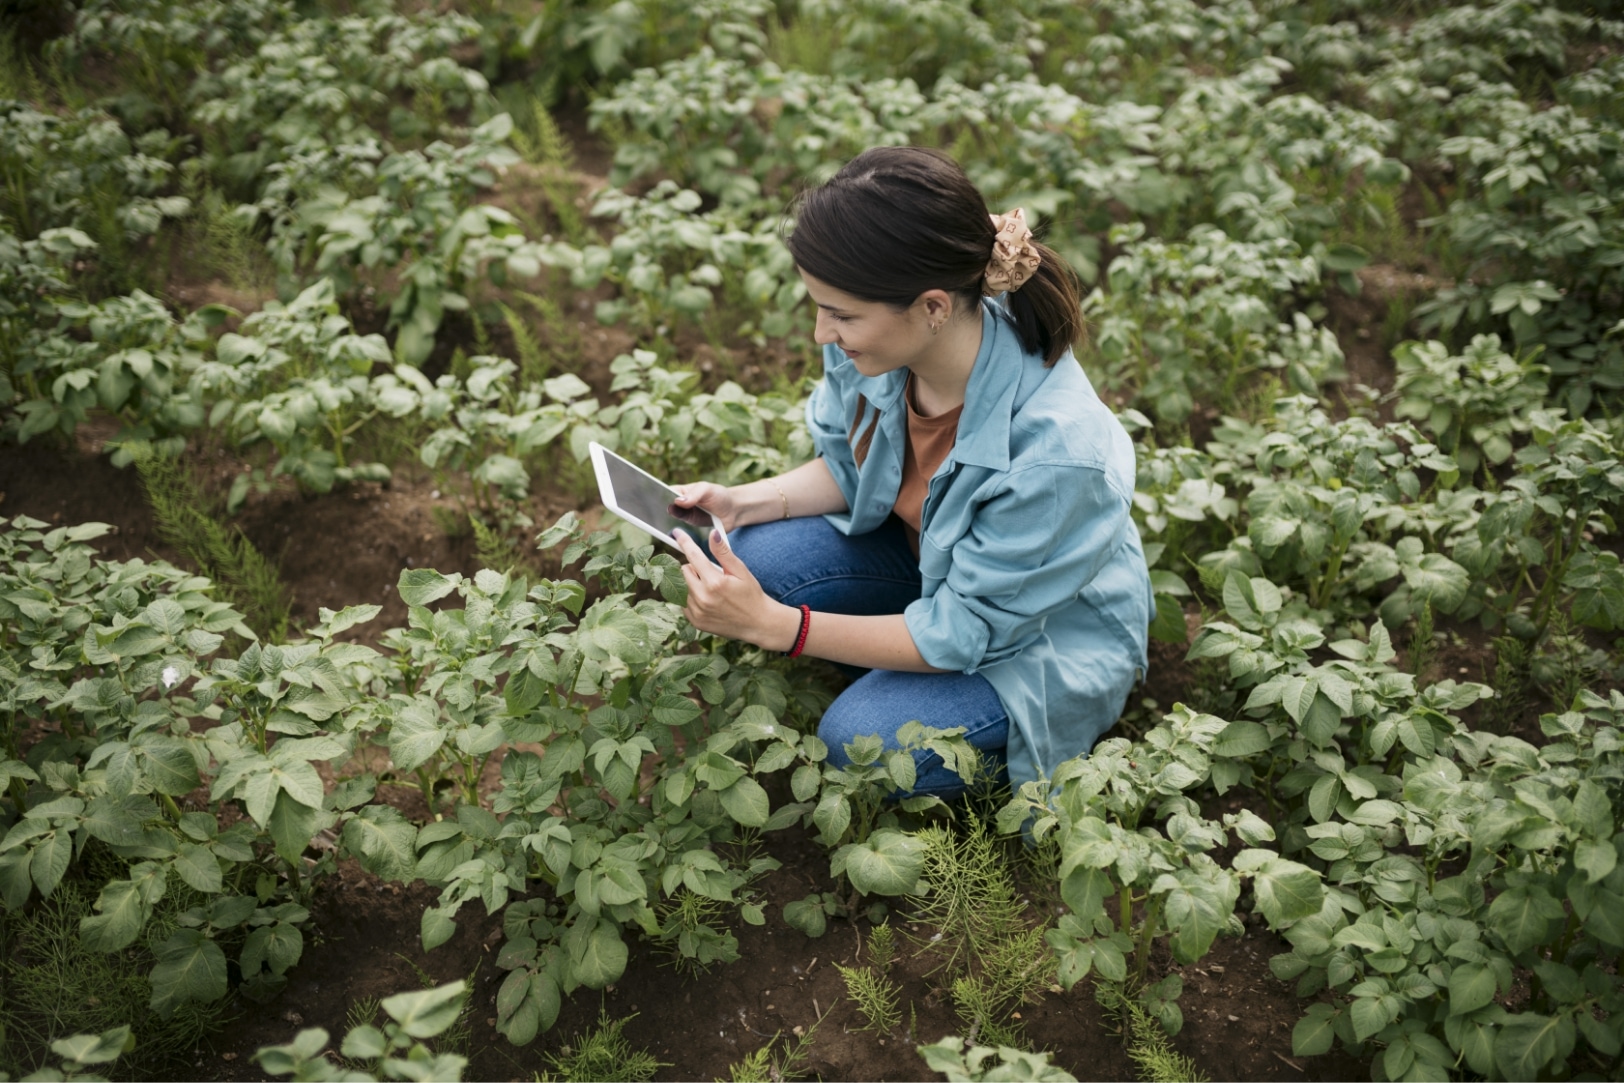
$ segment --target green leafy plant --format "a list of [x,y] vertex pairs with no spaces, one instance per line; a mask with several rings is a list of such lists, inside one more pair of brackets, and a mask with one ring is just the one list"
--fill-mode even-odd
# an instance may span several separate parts
[[1172,1048],[1162,1027],[1136,1000],[1124,995],[1119,985],[1107,982],[1096,984],[1095,993],[1097,1001],[1118,1020],[1122,1028],[1128,1054],[1138,1070],[1139,1078],[1149,1083],[1206,1083],[1208,1078],[1191,1058],[1179,1053]]
[[993,1047],[969,1043],[959,1036],[948,1036],[932,1044],[919,1046],[918,1051],[930,1069],[943,1075],[952,1083],[995,1083],[1001,1081],[1029,1081],[1033,1083],[1072,1083],[1076,1078],[1050,1062],[1050,1054],[1028,1052],[1006,1046]]
[[31,1073],[27,1078],[45,1083],[60,1083],[65,1080],[78,1083],[105,1083],[105,1078],[88,1070],[93,1066],[110,1064],[129,1051],[135,1042],[129,1026],[121,1026],[96,1034],[76,1033],[66,1038],[56,1039],[50,1043],[51,1051],[62,1060],[60,1067],[48,1066]]
[[458,981],[435,988],[393,995],[382,1000],[379,1005],[389,1021],[378,1027],[368,1022],[350,1029],[341,1041],[340,1054],[346,1060],[368,1066],[362,1071],[342,1070],[324,1055],[329,1042],[328,1032],[318,1027],[302,1030],[286,1045],[262,1047],[253,1058],[270,1077],[288,1076],[297,1081],[376,1080],[407,1080],[428,1078],[459,1081],[467,1062],[461,1055],[435,1052],[426,1041],[440,1036],[456,1023],[464,1008],[466,983]]
[[782,1033],[775,1034],[769,1042],[740,1061],[729,1065],[730,1083],[782,1083],[802,1075],[821,1019],[808,1027],[792,1042],[784,1042],[781,1047]]
[[[1243,880],[1250,880],[1256,908],[1276,927],[1285,927],[1318,911],[1324,893],[1317,873],[1259,845],[1275,838],[1274,828],[1251,811],[1227,814],[1219,821],[1207,819],[1187,792],[1211,778],[1216,749],[1227,723],[1177,706],[1137,744],[1116,737],[1099,743],[1089,757],[1065,761],[1052,782],[1028,783],[998,817],[1002,829],[1015,832],[1030,818],[1032,835],[1060,848],[1060,892],[1070,910],[1045,937],[1057,953],[1060,984],[1069,988],[1092,971],[1146,998],[1169,1034],[1177,1034],[1184,1020],[1176,1002],[1180,987],[1175,974],[1170,984],[1146,985],[1155,940],[1165,937],[1175,959],[1188,964],[1202,957],[1219,934],[1239,931],[1235,909]],[[1242,846],[1226,869],[1210,853],[1227,844],[1232,831]],[[1052,803],[1043,799],[1050,786],[1059,789]],[[1104,905],[1115,900],[1115,921]]]
[[[216,1032],[225,1017],[223,1002],[186,1004],[163,1016],[151,1006],[153,947],[163,943],[176,927],[176,917],[186,909],[185,890],[177,890],[161,903],[151,925],[131,949],[117,953],[102,952],[80,938],[81,923],[94,916],[95,891],[81,883],[93,877],[71,874],[53,893],[22,912],[0,911],[0,942],[6,954],[0,970],[8,995],[0,1009],[0,1069],[22,1077],[41,1066],[41,1058],[57,1036],[79,1032],[99,1033],[122,1029],[142,1034],[142,1040],[123,1049],[123,1072],[156,1076],[178,1071],[200,1042]],[[104,868],[109,862],[105,856],[93,863]]]
[[196,477],[182,464],[143,447],[131,451],[161,536],[194,563],[200,572],[212,579],[244,615],[249,626],[272,643],[285,641],[288,632],[289,602],[276,565],[264,557],[238,528],[227,528],[212,514]]
[[[640,1082],[651,1079],[663,1064],[646,1051],[635,1049],[623,1035],[624,1026],[636,1015],[611,1020],[606,1013],[601,1013],[597,1026],[558,1053],[548,1055],[548,1062],[559,1079],[571,1081]],[[549,1073],[540,1078],[553,1079],[553,1074]]]
[[1476,335],[1463,355],[1451,356],[1443,342],[1403,343],[1394,351],[1398,375],[1393,395],[1399,399],[1394,415],[1419,420],[1444,452],[1454,457],[1465,475],[1473,475],[1483,463],[1498,466],[1512,457],[1515,439],[1531,432],[1530,411],[1542,407],[1546,399],[1545,368],[1526,358],[1519,360],[1503,352],[1498,335]]
[[835,964],[845,984],[848,996],[866,1021],[865,1029],[887,1034],[900,1024],[899,988],[889,978],[883,969],[872,965],[848,967],[840,964]]

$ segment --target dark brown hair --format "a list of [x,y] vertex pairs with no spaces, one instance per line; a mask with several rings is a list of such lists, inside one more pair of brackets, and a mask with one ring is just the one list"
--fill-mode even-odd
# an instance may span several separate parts
[[[984,199],[955,160],[937,150],[915,147],[877,147],[852,158],[830,181],[801,195],[788,245],[798,269],[856,298],[907,310],[925,290],[941,288],[959,298],[965,311],[977,312],[995,233]],[[1009,293],[1007,304],[1025,350],[1041,353],[1051,366],[1082,336],[1078,278],[1055,251],[1033,240],[1042,259],[1039,269],[1020,289]]]

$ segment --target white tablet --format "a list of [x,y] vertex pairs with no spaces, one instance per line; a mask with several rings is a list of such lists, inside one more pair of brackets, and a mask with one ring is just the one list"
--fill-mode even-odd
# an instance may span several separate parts
[[600,444],[591,441],[589,447],[602,501],[608,509],[671,547],[680,551],[672,535],[673,530],[682,530],[704,548],[708,548],[708,534],[713,528],[725,537],[721,522],[708,512],[695,508],[684,508],[675,504],[678,492]]

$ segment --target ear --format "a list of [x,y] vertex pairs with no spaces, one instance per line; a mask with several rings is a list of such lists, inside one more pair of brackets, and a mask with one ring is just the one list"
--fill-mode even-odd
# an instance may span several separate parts
[[931,289],[920,294],[915,303],[919,306],[927,323],[940,324],[947,322],[955,311],[955,301],[951,294],[941,289]]

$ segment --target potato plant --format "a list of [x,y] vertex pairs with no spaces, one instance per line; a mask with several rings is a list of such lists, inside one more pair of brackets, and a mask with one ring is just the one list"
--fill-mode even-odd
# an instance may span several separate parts
[[[1135,506],[1156,593],[1155,637],[1189,645],[1190,697],[1014,797],[1002,826],[1033,839],[1069,912],[1045,934],[1065,985],[1096,977],[1129,985],[1138,1010],[1177,1030],[1179,983],[1150,969],[1158,945],[1191,964],[1251,909],[1293,945],[1273,966],[1312,1001],[1293,1041],[1305,1057],[1343,1043],[1383,1078],[1612,1076],[1619,1068],[1618,653],[1624,586],[1617,550],[1620,456],[1620,24],[1608,11],[1502,2],[1431,4],[1400,19],[1377,5],[1111,0],[1093,4],[569,0],[527,12],[492,3],[417,10],[256,0],[85,0],[62,36],[6,65],[0,149],[0,437],[58,442],[105,421],[115,464],[140,443],[176,455],[209,426],[243,459],[227,508],[280,475],[313,497],[402,469],[358,450],[405,438],[439,487],[502,523],[595,439],[672,478],[753,479],[808,459],[801,384],[732,374],[801,347],[811,324],[779,230],[787,199],[865,146],[913,142],[949,149],[996,208],[1024,205],[1090,285],[1083,363],[1134,432],[1140,463]],[[909,731],[903,753],[860,740],[837,771],[813,732],[827,695],[804,669],[699,635],[682,622],[675,564],[627,534],[547,531],[583,582],[488,569],[470,578],[411,568],[398,582],[408,624],[345,643],[377,606],[328,611],[286,645],[261,644],[206,580],[156,562],[96,559],[96,524],[53,528],[22,516],[0,523],[0,904],[18,910],[82,877],[98,899],[80,934],[95,949],[147,951],[158,1008],[221,997],[233,963],[249,996],[272,996],[301,956],[312,886],[340,859],[441,892],[420,928],[425,946],[444,942],[469,903],[503,915],[499,1028],[520,1043],[552,1026],[564,995],[618,980],[635,936],[700,969],[737,956],[733,921],[762,922],[758,834],[799,823],[828,849],[837,889],[790,904],[781,916],[811,936],[873,894],[902,907],[921,885],[923,799],[899,800],[922,748],[974,769],[954,732]],[[392,999],[387,1022],[350,1033],[340,1054],[384,1078],[457,1074],[464,1065],[422,1044],[461,1010],[457,991]],[[166,269],[221,232],[269,271],[249,314],[179,303]],[[521,281],[554,325],[579,306],[634,337],[596,387],[516,317]],[[547,108],[582,103],[611,163],[601,191],[536,147]],[[970,1040],[928,1046],[927,1064],[957,1078],[1060,1073],[1039,1057]],[[1470,621],[1496,637],[1494,688],[1436,671],[1437,647],[1466,648]],[[309,1032],[260,1054],[267,1073],[328,1079],[327,1035]],[[1376,319],[1397,348],[1388,403],[1349,382],[1388,375],[1362,341]],[[59,1040],[64,1071],[109,1063],[122,1037]],[[418,824],[378,797],[382,785],[415,786],[433,819]],[[1518,665],[1548,701],[1536,731],[1519,713]],[[535,168],[560,235],[523,206]],[[680,355],[696,330],[723,364],[716,374]],[[1240,795],[1247,811],[1209,818],[1208,801]],[[772,808],[765,783],[782,773],[793,800]],[[153,934],[159,903],[182,920]]]
[[[4,524],[3,673],[7,719],[3,765],[9,800],[0,811],[0,897],[11,910],[54,891],[88,848],[101,850],[121,871],[105,882],[80,935],[94,950],[120,951],[136,941],[158,901],[171,891],[193,900],[174,934],[153,950],[152,1006],[162,1013],[185,1001],[218,999],[226,993],[227,950],[235,957],[249,995],[272,996],[301,954],[311,880],[329,870],[331,858],[308,867],[303,854],[312,837],[334,821],[313,763],[345,756],[347,744],[320,731],[350,691],[335,667],[356,649],[339,646],[324,656],[320,641],[285,650],[252,643],[234,660],[218,656],[230,635],[239,643],[253,639],[237,612],[210,597],[210,582],[163,564],[100,562],[86,543],[107,530],[101,523],[44,531],[42,523],[20,517]],[[25,750],[17,747],[18,722],[48,721],[49,736]],[[245,816],[223,829],[214,810],[228,802]],[[180,803],[207,786],[206,812]],[[215,724],[200,735],[189,724],[198,717]]]

